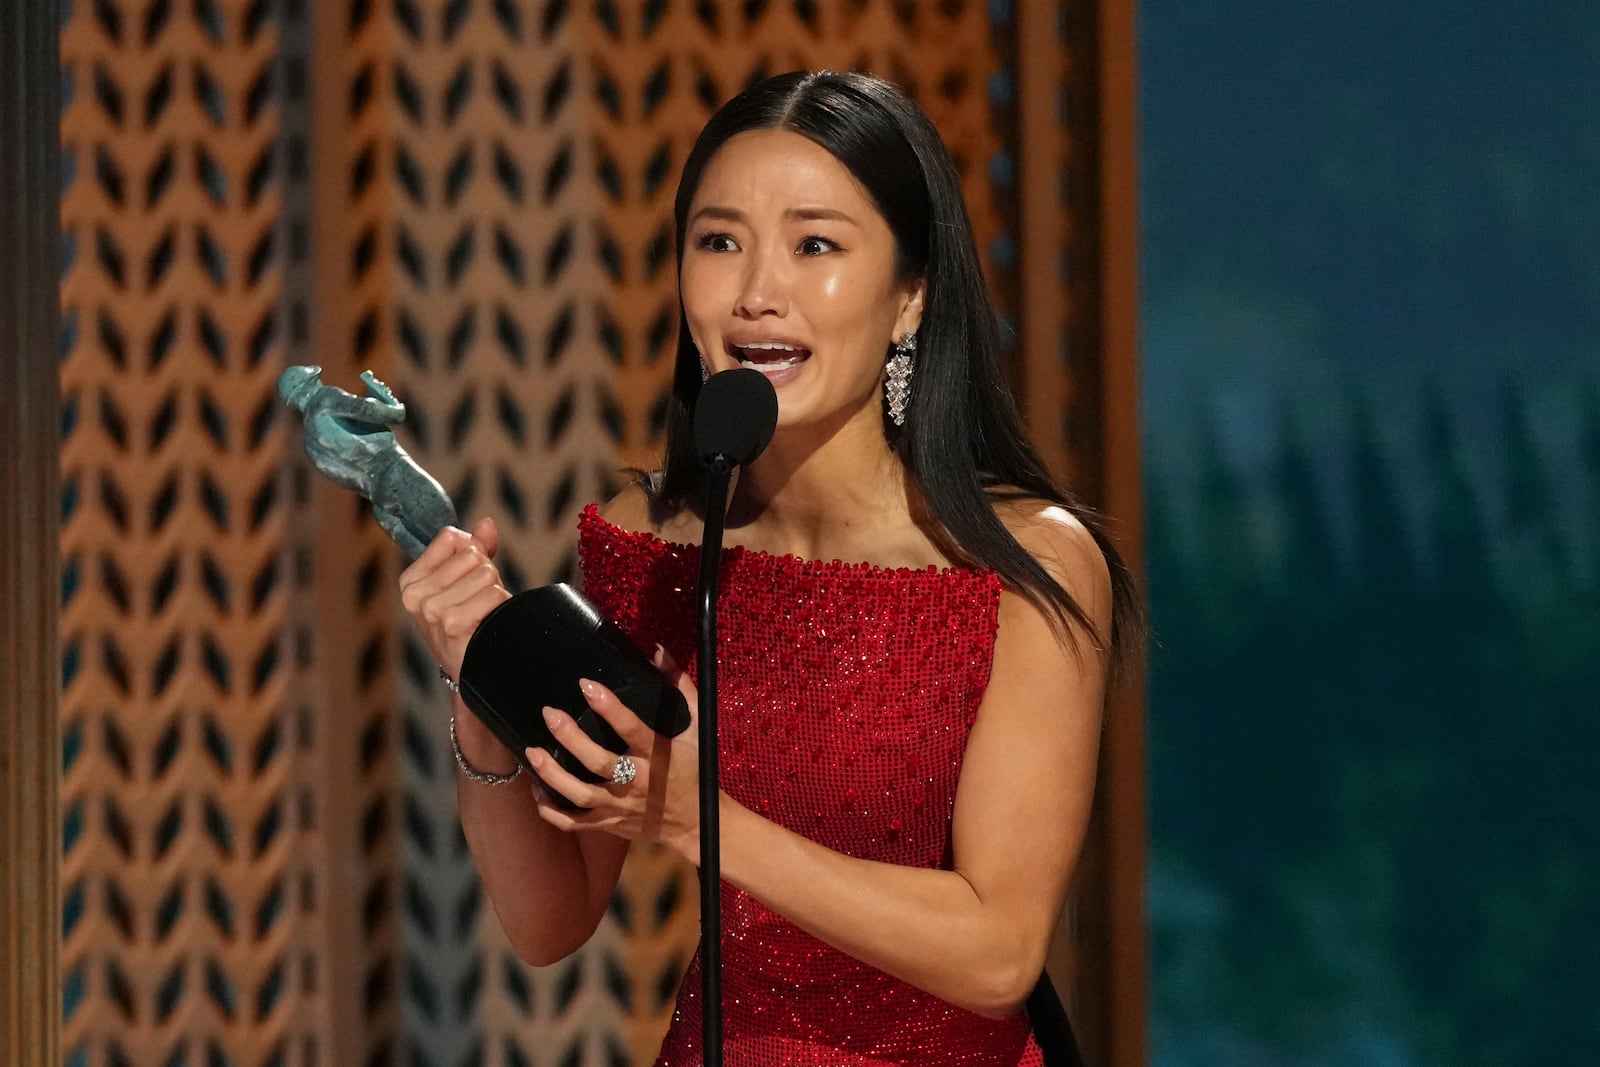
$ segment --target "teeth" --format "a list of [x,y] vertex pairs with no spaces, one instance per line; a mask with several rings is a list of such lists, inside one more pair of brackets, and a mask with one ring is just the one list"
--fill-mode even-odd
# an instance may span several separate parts
[[740,360],[741,366],[754,369],[763,372],[777,372],[798,365],[802,360],[798,357],[785,360],[767,361]]
[[[780,342],[770,341],[768,342],[755,342],[734,346],[739,352],[754,356],[759,353],[763,358],[740,358],[739,362],[741,366],[769,374],[774,374],[791,368],[806,360],[810,351],[802,347]],[[771,358],[768,354],[784,354],[776,358]]]

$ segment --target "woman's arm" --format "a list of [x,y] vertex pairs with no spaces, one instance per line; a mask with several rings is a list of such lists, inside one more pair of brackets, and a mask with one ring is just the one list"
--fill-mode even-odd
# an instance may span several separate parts
[[[558,961],[582,946],[597,928],[615,889],[630,843],[608,834],[574,835],[563,833],[539,817],[532,791],[538,787],[525,776],[505,785],[483,785],[458,775],[458,802],[462,827],[481,880],[510,943],[524,961],[541,967]],[[457,696],[453,701],[459,742],[465,759],[475,769],[508,774],[516,762]]]
[[[1003,593],[991,677],[966,749],[956,798],[950,871],[919,869],[846,857],[759,817],[724,795],[721,802],[722,876],[818,938],[867,963],[959,1006],[997,1018],[1017,1011],[1039,975],[1087,827],[1099,741],[1107,656],[1080,633],[1076,646],[1025,598]],[[596,810],[576,818],[544,802],[539,813],[561,829],[607,828],[623,835],[659,837],[697,863],[692,745],[675,740],[667,776],[658,770],[664,751],[639,761],[644,795],[588,787],[540,767],[549,784]],[[1017,537],[1076,598],[1103,633],[1109,632],[1111,597],[1108,571],[1088,532],[1064,511],[1049,509],[1013,526]],[[596,688],[595,708],[622,730],[632,718],[609,693]],[[596,771],[609,770],[613,756],[593,751]],[[570,721],[557,722],[557,732],[571,734]]]
[[[561,959],[588,940],[606,910],[630,843],[607,834],[575,836],[558,831],[540,818],[526,777],[501,785],[476,784],[463,775],[457,777],[461,823],[481,879],[513,947],[526,962],[543,965]],[[440,532],[426,550],[401,576],[402,601],[440,665],[456,679],[467,642],[483,618],[509,596],[492,561],[499,542],[493,521],[484,518],[470,534],[452,527]],[[457,695],[452,708],[462,757],[476,770],[499,774],[510,773],[516,766],[514,758]]]

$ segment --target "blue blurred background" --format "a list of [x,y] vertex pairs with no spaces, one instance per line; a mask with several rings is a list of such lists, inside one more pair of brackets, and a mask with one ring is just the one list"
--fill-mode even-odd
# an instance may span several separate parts
[[1150,696],[1152,1057],[1154,1065],[1600,1065],[1600,8],[1593,3],[1352,0],[1344,5],[1146,0],[1141,7],[1144,396],[1150,592],[1157,635]]

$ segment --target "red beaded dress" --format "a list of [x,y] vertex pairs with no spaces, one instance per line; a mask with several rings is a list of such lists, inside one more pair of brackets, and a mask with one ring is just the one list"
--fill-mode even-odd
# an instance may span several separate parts
[[[724,551],[719,617],[719,742],[722,789],[737,801],[774,822],[846,855],[916,867],[948,868],[954,797],[965,744],[989,676],[1001,585],[994,573],[962,569],[912,570],[805,560],[731,547]],[[865,1067],[965,1065],[1032,1067],[1043,1062],[1024,1016],[992,1021],[916,989],[815,939],[730,884],[723,885],[723,1058],[730,1067]],[[659,642],[694,676],[694,607],[699,549],[612,526],[591,505],[580,518],[580,557],[586,594],[646,652]],[[702,1062],[699,953],[689,966],[657,1067],[692,1067]]]

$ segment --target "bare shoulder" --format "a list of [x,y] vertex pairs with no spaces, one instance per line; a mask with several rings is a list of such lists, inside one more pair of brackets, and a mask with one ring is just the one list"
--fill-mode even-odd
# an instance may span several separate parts
[[672,541],[685,541],[697,539],[700,520],[686,509],[672,514],[659,514],[646,491],[636,483],[630,483],[600,508],[601,516],[613,525],[631,532],[651,534]]
[[1073,598],[1103,634],[1109,628],[1113,598],[1110,569],[1104,553],[1087,526],[1067,508],[1049,501],[1024,496],[995,498],[994,503],[996,515],[1016,540]]
[[631,532],[656,532],[652,521],[649,499],[643,488],[636,484],[628,484],[600,508],[600,516],[613,525]]

